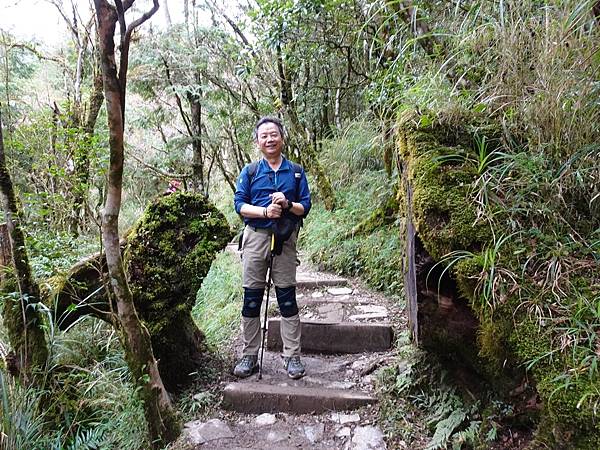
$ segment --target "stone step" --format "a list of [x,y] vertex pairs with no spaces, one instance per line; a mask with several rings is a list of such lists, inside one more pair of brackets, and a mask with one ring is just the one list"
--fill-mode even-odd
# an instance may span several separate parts
[[229,383],[223,391],[223,406],[228,409],[243,413],[287,412],[296,414],[321,413],[328,411],[338,411],[355,409],[374,403],[378,400],[373,396],[362,392],[343,389],[332,389],[313,387],[286,386],[258,383]]
[[344,278],[327,278],[319,279],[307,276],[302,276],[302,274],[298,274],[297,279],[297,289],[315,289],[320,287],[343,286],[348,285],[348,280]]
[[[301,320],[302,333],[301,346],[302,352],[334,354],[341,353],[354,353],[386,351],[392,347],[393,333],[391,326],[386,324],[340,323],[331,323],[320,321],[311,321]],[[272,318],[268,320],[267,349],[278,351],[282,350],[282,343],[280,329],[280,318]]]

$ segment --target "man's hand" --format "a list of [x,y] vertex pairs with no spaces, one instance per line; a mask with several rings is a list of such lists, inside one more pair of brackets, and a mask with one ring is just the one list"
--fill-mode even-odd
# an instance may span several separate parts
[[280,206],[282,208],[286,208],[287,206],[287,200],[283,192],[276,192],[272,194],[271,195],[272,204],[276,204]]
[[277,219],[281,217],[282,213],[282,207],[278,204],[273,203],[267,207],[267,217],[271,219]]

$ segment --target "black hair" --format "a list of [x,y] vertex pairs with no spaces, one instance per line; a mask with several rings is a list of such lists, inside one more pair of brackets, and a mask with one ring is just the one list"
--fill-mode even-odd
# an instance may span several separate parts
[[260,126],[266,123],[272,123],[276,125],[283,140],[286,141],[286,134],[285,129],[282,122],[279,118],[270,116],[264,116],[259,119],[254,128],[253,133],[253,137],[254,141],[258,141],[258,130]]

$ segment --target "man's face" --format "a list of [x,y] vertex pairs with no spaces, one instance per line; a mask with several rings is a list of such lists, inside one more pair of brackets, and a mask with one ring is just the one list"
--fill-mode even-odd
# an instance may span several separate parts
[[270,122],[266,122],[259,126],[257,133],[257,145],[258,147],[265,157],[276,157],[281,154],[283,146],[283,139],[276,124]]

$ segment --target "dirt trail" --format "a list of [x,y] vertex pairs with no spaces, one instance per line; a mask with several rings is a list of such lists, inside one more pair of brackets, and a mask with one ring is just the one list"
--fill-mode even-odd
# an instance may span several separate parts
[[[342,279],[333,275],[316,271],[302,263],[298,273],[298,300],[303,328],[303,361],[306,367],[306,376],[299,380],[290,380],[284,371],[279,352],[270,350],[277,347],[276,333],[271,332],[263,366],[263,379],[259,381],[256,374],[245,380],[237,380],[231,376],[223,384],[224,399],[222,408],[214,412],[211,419],[187,422],[184,433],[194,449],[354,449],[387,449],[383,435],[376,422],[378,408],[374,382],[374,371],[393,360],[393,339],[391,330],[404,325],[404,318],[397,304],[378,293],[368,290],[359,281]],[[277,325],[278,310],[273,292],[269,304],[270,329]],[[360,351],[373,340],[373,333],[378,333],[375,339],[387,342],[381,351]],[[390,330],[389,336],[381,334],[380,330]]]

